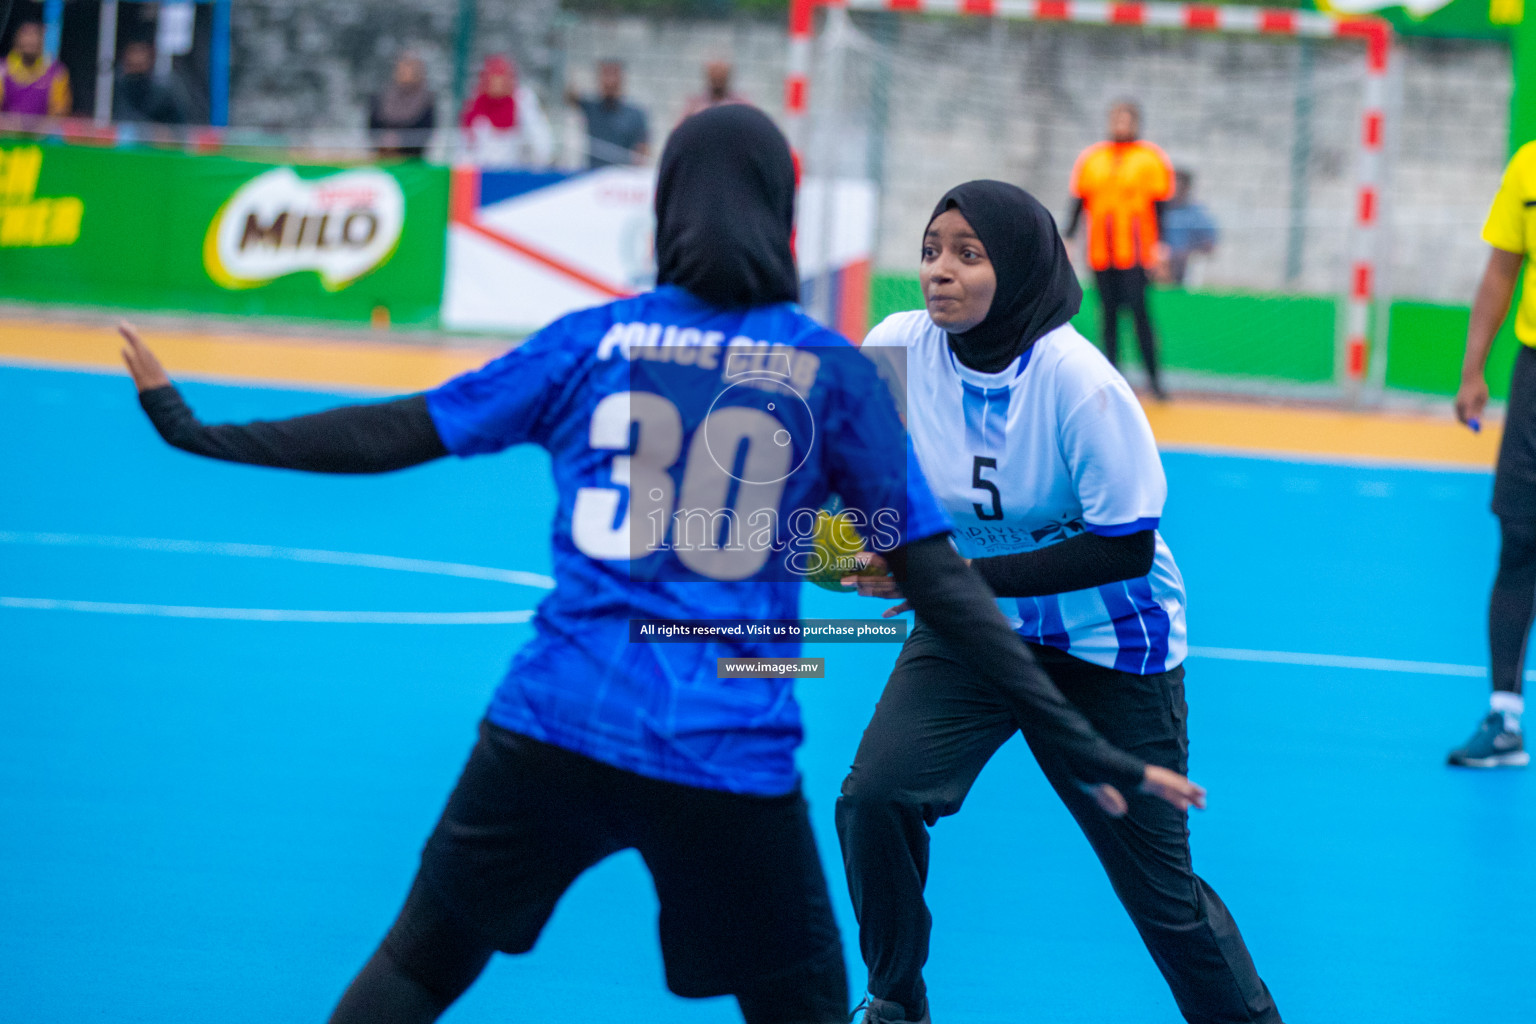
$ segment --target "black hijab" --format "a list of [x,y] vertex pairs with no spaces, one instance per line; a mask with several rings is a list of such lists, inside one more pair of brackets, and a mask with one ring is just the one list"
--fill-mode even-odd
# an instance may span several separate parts
[[657,283],[678,285],[709,304],[730,309],[798,300],[798,279],[791,247],[795,193],[795,168],[786,139],[763,112],[742,103],[711,108],[685,119],[670,135],[661,158],[655,199]]
[[1014,185],[992,180],[975,180],[952,188],[937,204],[929,222],[948,210],[956,208],[976,232],[987,252],[997,277],[996,291],[985,319],[971,330],[948,335],[951,349],[964,365],[983,372],[999,372],[1044,334],[1068,322],[1080,309],[1082,292],[1051,214],[1030,194]]

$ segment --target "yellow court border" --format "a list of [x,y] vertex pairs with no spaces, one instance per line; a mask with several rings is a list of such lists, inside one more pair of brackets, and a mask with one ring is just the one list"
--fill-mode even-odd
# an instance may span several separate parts
[[1146,403],[1146,411],[1160,446],[1166,449],[1199,449],[1298,457],[1328,461],[1366,461],[1437,467],[1459,467],[1491,470],[1496,461],[1502,424],[1493,421],[1476,434],[1448,416],[1387,412],[1365,412],[1261,405],[1227,401],[1182,399],[1166,404]]
[[[314,385],[404,393],[428,389],[466,370],[477,368],[506,349],[489,346],[446,346],[382,343],[377,341],[227,333],[150,327],[140,332],[174,377],[246,381],[291,385]],[[0,319],[0,361],[62,368],[121,369],[121,338],[107,325],[63,324],[36,320]]]
[[[1495,424],[1476,435],[1446,417],[1270,406],[1182,397],[1173,403],[1147,405],[1147,413],[1160,446],[1169,449],[1201,449],[1330,460],[1362,460],[1419,465],[1492,468],[1500,435]],[[173,376],[406,393],[430,388],[457,374],[484,364],[504,350],[494,346],[438,346],[242,334],[178,328],[155,328],[144,333]],[[99,370],[120,368],[119,340],[111,327],[29,319],[0,319],[0,361],[16,364]]]

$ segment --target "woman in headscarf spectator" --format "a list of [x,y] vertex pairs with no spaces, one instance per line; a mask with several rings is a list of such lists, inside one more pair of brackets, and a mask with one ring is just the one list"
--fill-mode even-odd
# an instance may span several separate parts
[[486,58],[481,70],[477,91],[466,105],[461,118],[466,154],[471,163],[490,168],[525,165],[546,166],[552,161],[553,135],[533,90],[519,82],[515,63],[505,56],[494,55]]
[[381,158],[422,159],[436,123],[436,95],[427,87],[425,62],[413,53],[406,53],[397,58],[391,85],[374,98],[370,110],[368,128],[374,136],[377,154]]

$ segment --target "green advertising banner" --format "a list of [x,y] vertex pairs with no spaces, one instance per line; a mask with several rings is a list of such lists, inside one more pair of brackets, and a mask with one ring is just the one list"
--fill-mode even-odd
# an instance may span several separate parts
[[436,324],[441,306],[445,263],[449,178],[447,170],[415,163],[351,168],[277,165],[218,156],[29,142],[0,142],[0,299],[235,315],[408,324]]
[[1318,10],[1338,16],[1378,15],[1389,21],[1397,32],[1404,35],[1421,35],[1461,38],[1508,39],[1511,25],[1521,21],[1524,0],[1314,0],[1313,6]]

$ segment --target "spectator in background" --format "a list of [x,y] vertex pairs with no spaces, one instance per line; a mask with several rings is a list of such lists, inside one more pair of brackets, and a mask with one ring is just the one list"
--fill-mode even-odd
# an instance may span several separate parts
[[1084,213],[1087,219],[1087,259],[1094,272],[1102,313],[1101,334],[1107,359],[1118,366],[1118,322],[1121,309],[1130,310],[1152,393],[1160,401],[1167,399],[1159,375],[1155,338],[1146,301],[1149,270],[1156,272],[1167,257],[1159,238],[1158,225],[1162,205],[1172,196],[1173,169],[1162,149],[1140,138],[1140,108],[1134,101],[1122,100],[1111,106],[1108,119],[1109,139],[1084,149],[1073,168],[1070,189],[1076,200],[1064,236],[1073,238]]
[[73,111],[73,101],[67,68],[59,61],[44,54],[44,32],[42,24],[28,21],[18,25],[13,41],[13,48],[0,69],[0,113],[58,117],[69,116]]
[[648,122],[644,111],[623,99],[623,63],[616,59],[606,59],[598,63],[598,96],[583,98],[573,89],[567,89],[566,101],[582,110],[587,126],[589,169],[597,169],[605,166],[641,163],[648,154],[649,144]]
[[1185,284],[1190,256],[1197,253],[1208,255],[1214,251],[1218,235],[1214,219],[1206,208],[1192,199],[1193,173],[1183,169],[1176,169],[1174,195],[1164,207],[1161,220],[1162,239],[1167,249],[1167,259],[1158,280],[1181,286]]
[[436,123],[436,97],[426,85],[426,66],[421,57],[406,52],[397,59],[391,85],[374,98],[369,113],[368,128],[374,135],[377,155],[382,158],[422,159]]
[[493,55],[484,60],[476,94],[467,102],[461,118],[466,154],[470,161],[484,168],[501,168],[517,166],[548,166],[553,155],[553,134],[533,90],[519,83],[515,62],[505,56]]
[[135,41],[127,44],[122,51],[119,66],[119,73],[114,86],[112,105],[112,119],[117,122],[169,125],[182,125],[188,122],[187,105],[175,86],[155,77],[155,50],[149,42]]
[[684,111],[684,118],[718,105],[749,102],[732,91],[733,65],[727,60],[712,60],[705,65],[705,93],[689,98]]

